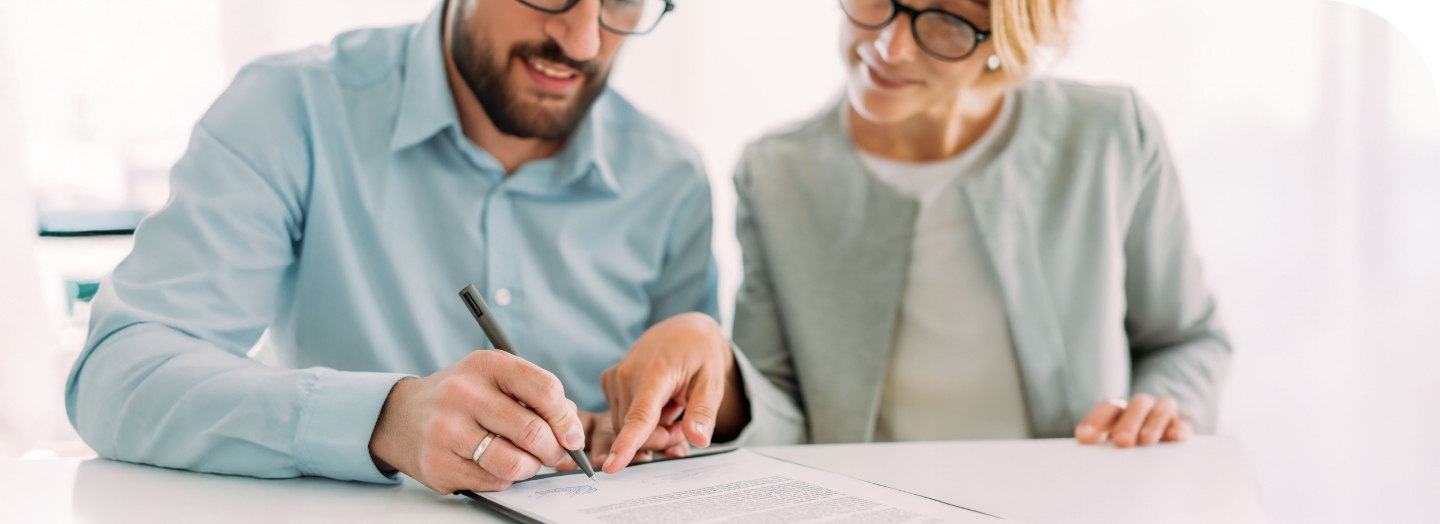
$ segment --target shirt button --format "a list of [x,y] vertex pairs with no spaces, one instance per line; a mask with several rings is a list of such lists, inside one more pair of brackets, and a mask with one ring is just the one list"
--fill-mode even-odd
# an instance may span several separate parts
[[498,305],[503,306],[510,305],[512,298],[511,292],[505,288],[500,288],[495,293],[495,300]]

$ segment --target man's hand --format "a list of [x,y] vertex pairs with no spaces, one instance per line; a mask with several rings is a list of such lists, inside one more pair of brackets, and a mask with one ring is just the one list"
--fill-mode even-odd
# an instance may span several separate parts
[[613,474],[628,465],[657,428],[669,428],[683,410],[683,419],[677,423],[688,443],[697,447],[708,447],[713,435],[725,440],[734,438],[749,420],[748,406],[730,347],[719,326],[711,317],[698,313],[687,313],[672,317],[653,326],[645,332],[621,361],[601,374],[601,384],[611,408],[612,423],[621,428],[601,469]]
[[1111,442],[1118,448],[1150,445],[1160,441],[1175,442],[1186,440],[1193,433],[1193,423],[1178,411],[1177,403],[1173,397],[1163,396],[1158,399],[1144,393],[1134,395],[1128,403],[1121,400],[1109,400],[1100,402],[1080,423],[1075,430],[1076,439],[1083,444],[1096,444],[1104,441],[1107,434]]
[[[462,489],[477,491],[496,491],[508,488],[511,482],[531,477],[544,465],[555,466],[568,459],[565,449],[581,449],[586,439],[574,404],[564,397],[563,386],[553,374],[504,351],[474,351],[461,361],[424,378],[402,380],[394,386],[385,402],[368,446],[380,469],[397,469],[439,493],[449,494]],[[482,454],[478,464],[470,460],[480,441],[491,432],[497,435]]]
[[[593,467],[598,468],[608,459],[610,449],[617,436],[610,412],[592,413],[580,411],[579,416],[582,421],[587,439],[586,449]],[[653,460],[657,452],[668,458],[688,456],[689,446],[682,431],[675,425],[662,426],[655,428],[635,455],[631,463],[641,463]],[[579,468],[573,461],[567,460],[557,467],[557,471],[570,471]]]

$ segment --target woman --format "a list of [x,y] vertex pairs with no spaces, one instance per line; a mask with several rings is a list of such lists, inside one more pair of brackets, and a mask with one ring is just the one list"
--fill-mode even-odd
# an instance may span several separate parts
[[734,340],[754,365],[805,409],[811,442],[1074,437],[1085,444],[1110,440],[1120,447],[1183,440],[1194,431],[1214,431],[1216,395],[1232,354],[1195,255],[1175,173],[1154,115],[1129,89],[1025,78],[1034,56],[1062,47],[1072,5],[1064,0],[839,0],[847,16],[840,43],[848,71],[846,97],[828,110],[749,145],[737,169],[738,233],[744,251],[745,281],[737,300]]

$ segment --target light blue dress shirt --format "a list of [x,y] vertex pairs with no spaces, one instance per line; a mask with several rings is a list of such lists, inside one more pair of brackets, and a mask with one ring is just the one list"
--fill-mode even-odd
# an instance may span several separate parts
[[[468,283],[483,291],[523,357],[559,376],[569,397],[584,411],[607,409],[597,376],[620,359],[644,329],[672,315],[694,311],[717,314],[709,186],[696,152],[610,91],[603,94],[563,149],[554,157],[527,163],[508,177],[496,159],[463,136],[444,72],[439,7],[420,25],[346,32],[327,47],[264,58],[244,69],[196,126],[187,152],[172,170],[172,199],[137,230],[133,252],[103,285],[94,302],[90,338],[67,384],[67,411],[79,434],[103,457],[193,470],[267,477],[310,475],[377,482],[390,481],[372,465],[367,442],[391,386],[404,375],[427,375],[489,344],[456,293]],[[245,356],[268,327],[281,367],[266,366]]]

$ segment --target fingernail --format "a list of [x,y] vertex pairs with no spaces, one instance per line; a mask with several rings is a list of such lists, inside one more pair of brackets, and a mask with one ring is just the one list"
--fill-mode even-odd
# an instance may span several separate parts
[[1077,427],[1076,432],[1079,435],[1085,435],[1087,436],[1093,434],[1094,430],[1093,426],[1086,424],[1082,424]]
[[564,444],[567,449],[572,450],[582,449],[584,446],[585,437],[582,429],[579,425],[572,425],[566,433],[564,437]]
[[704,435],[708,436],[707,429],[706,425],[702,423],[697,422],[692,424],[693,429],[697,434]]
[[614,460],[614,455],[609,455],[605,460],[602,466],[601,470],[609,470],[611,465]]

